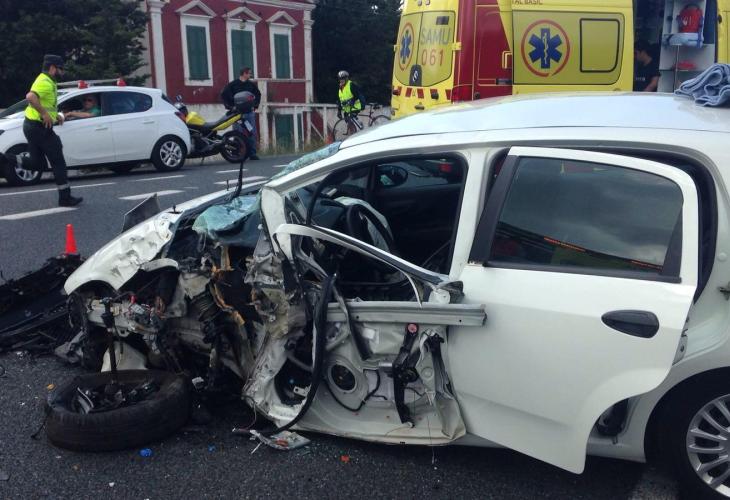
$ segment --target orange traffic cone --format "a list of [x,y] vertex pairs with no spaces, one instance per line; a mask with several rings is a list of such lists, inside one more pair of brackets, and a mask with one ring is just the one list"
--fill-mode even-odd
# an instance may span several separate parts
[[73,228],[72,224],[66,224],[66,235],[65,254],[67,255],[74,254],[78,254],[77,246],[75,240]]

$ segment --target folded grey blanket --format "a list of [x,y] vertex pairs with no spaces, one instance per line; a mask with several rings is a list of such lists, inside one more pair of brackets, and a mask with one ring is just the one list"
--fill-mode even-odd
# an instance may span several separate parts
[[719,106],[730,105],[730,65],[717,63],[710,67],[698,76],[681,84],[679,88],[675,91],[675,94],[692,97],[696,103],[705,106]]

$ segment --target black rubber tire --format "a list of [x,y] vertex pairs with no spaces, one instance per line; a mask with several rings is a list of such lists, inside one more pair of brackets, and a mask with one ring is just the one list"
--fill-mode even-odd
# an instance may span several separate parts
[[[32,172],[32,179],[27,180],[17,175],[14,166],[13,166],[7,162],[3,162],[3,170],[2,174],[11,186],[27,186],[36,184],[41,181],[43,172]],[[5,153],[10,156],[14,156],[27,151],[27,144],[13,146]]]
[[98,387],[112,380],[110,371],[79,376],[55,389],[49,396],[47,402],[48,417],[46,423],[46,432],[49,439],[55,446],[75,451],[109,451],[133,448],[162,439],[174,433],[186,423],[189,415],[191,404],[190,388],[188,382],[183,378],[170,372],[151,370],[124,370],[118,372],[120,383],[140,383],[151,379],[159,384],[160,390],[145,400],[131,406],[105,412],[88,414],[77,413],[71,410],[72,397],[79,386]]
[[[231,163],[238,164],[247,157],[248,150],[245,138],[240,132],[234,131],[229,131],[222,136],[223,144],[220,151],[222,157],[227,161]],[[229,146],[235,143],[238,150],[238,154],[233,154],[225,145],[230,142]]]
[[[163,172],[170,172],[180,170],[184,165],[187,153],[186,148],[182,140],[174,136],[164,136],[154,145],[152,153],[151,160],[156,170]],[[163,146],[169,143],[175,143],[181,149],[181,156],[178,162],[173,165],[166,164],[163,158]]]
[[705,380],[682,388],[674,395],[666,407],[666,426],[663,431],[668,458],[679,482],[681,491],[686,498],[699,499],[726,499],[729,498],[712,489],[701,480],[695,472],[689,460],[686,450],[686,434],[692,419],[700,409],[717,397],[730,394],[730,385],[709,380]]

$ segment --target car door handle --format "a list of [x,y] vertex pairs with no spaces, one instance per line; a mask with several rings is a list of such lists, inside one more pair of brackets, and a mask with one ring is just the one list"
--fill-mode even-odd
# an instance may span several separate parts
[[647,311],[631,310],[620,310],[606,313],[602,316],[603,323],[615,330],[630,335],[643,338],[651,338],[659,331],[659,321],[655,314]]
[[108,126],[100,126],[95,128],[96,131],[101,131],[108,130]]
[[149,120],[145,120],[141,123],[146,124],[154,124],[155,122],[155,120],[151,119],[147,119]]

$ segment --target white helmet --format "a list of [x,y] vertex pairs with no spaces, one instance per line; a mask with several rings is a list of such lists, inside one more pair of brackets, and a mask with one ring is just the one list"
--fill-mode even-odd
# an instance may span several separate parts
[[343,70],[340,70],[337,75],[338,79],[347,79],[349,78],[349,74],[347,71]]

